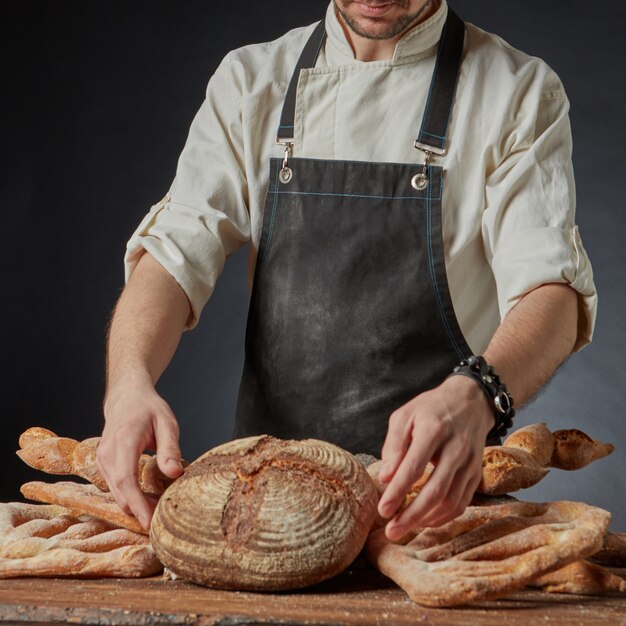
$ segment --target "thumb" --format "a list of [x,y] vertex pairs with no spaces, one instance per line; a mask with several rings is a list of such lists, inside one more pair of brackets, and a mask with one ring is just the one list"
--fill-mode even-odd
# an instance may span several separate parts
[[173,417],[170,419],[157,419],[155,432],[157,464],[162,473],[171,478],[176,478],[182,474],[183,468],[181,461],[181,453],[178,441],[179,427]]

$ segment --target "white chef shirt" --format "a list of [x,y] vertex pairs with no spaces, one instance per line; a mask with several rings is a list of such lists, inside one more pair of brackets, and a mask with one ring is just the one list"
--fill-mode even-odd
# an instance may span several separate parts
[[[597,298],[590,264],[575,224],[575,191],[571,158],[571,133],[568,115],[569,104],[559,78],[544,62],[516,50],[501,39],[467,23],[464,53],[450,124],[447,156],[432,159],[445,167],[442,214],[449,289],[461,329],[473,353],[482,353],[502,318],[528,292],[545,283],[569,283],[579,294],[578,350],[592,339]],[[145,249],[178,281],[190,300],[192,311],[189,327],[195,326],[229,255],[249,241],[248,279],[251,287],[261,232],[270,158],[283,156],[275,138],[285,93],[299,54],[313,30],[314,25],[291,31],[273,42],[246,46],[228,54],[209,82],[205,99],[192,124],[170,190],[162,201],[152,207],[128,242],[125,260],[127,280]],[[392,60],[368,62],[357,61],[330,2],[326,15],[327,39],[314,68],[303,70],[298,83],[293,156],[326,159],[422,163],[424,154],[414,148],[433,70],[437,44],[448,12],[444,0],[434,15],[408,32],[398,43]]]

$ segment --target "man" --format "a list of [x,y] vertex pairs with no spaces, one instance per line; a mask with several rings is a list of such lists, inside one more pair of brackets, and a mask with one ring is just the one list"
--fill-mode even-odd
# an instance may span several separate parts
[[[183,330],[194,326],[228,255],[250,240],[249,276],[254,276],[246,337],[246,355],[236,418],[236,437],[266,432],[283,437],[323,437],[349,449],[380,454],[385,464],[381,477],[390,483],[379,505],[389,539],[397,539],[412,527],[441,525],[463,512],[480,480],[482,449],[496,419],[510,414],[504,383],[519,406],[543,385],[567,356],[590,341],[595,313],[595,293],[589,264],[575,226],[568,104],[558,77],[545,65],[455,17],[444,0],[395,0],[390,2],[334,0],[321,26],[294,30],[274,42],[241,48],[227,56],[209,83],[207,97],[192,126],[170,194],[150,211],[128,244],[128,282],[114,313],[109,340],[105,425],[97,461],[118,503],[148,526],[153,506],[136,485],[136,459],[144,448],[156,449],[160,468],[172,478],[181,473],[177,419],[153,387],[173,355]],[[406,491],[430,460],[436,467],[427,485],[404,513],[395,515]],[[471,355],[483,354],[482,377],[471,364]],[[448,376],[461,360],[461,375]],[[487,362],[500,376],[489,376]]]

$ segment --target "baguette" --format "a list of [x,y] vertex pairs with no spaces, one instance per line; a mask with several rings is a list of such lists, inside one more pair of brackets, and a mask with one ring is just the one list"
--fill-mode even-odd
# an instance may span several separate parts
[[[483,449],[482,479],[477,489],[477,493],[493,496],[507,494],[533,486],[546,476],[550,467],[569,470],[580,468],[611,453],[614,449],[614,445],[602,443],[593,439],[580,430],[561,430],[551,433],[544,423],[539,423],[523,427],[514,432],[504,441],[502,446],[488,446]],[[406,509],[426,483],[434,468],[429,462],[423,474],[412,486],[398,511]],[[386,486],[378,477],[382,461],[375,461],[367,466],[367,471],[373,479],[380,497]],[[386,521],[380,517],[376,521],[377,526],[383,525]]]
[[514,448],[508,448],[504,446],[487,446],[483,451],[482,479],[477,489],[478,492],[489,495],[503,495],[532,486],[538,482],[548,473],[547,469],[541,466],[531,454],[522,449]]
[[90,515],[109,522],[114,525],[147,535],[149,530],[143,528],[136,518],[123,512],[110,493],[101,491],[94,485],[88,485],[71,482],[46,483],[38,481],[23,484],[20,491],[26,498],[40,502],[57,505],[68,508],[75,515]]
[[553,433],[554,439],[554,450],[549,464],[553,467],[569,471],[582,468],[594,461],[610,454],[614,451],[614,446],[611,444],[599,442],[578,429],[571,429],[567,430],[558,430]]
[[521,428],[515,431],[504,440],[503,447],[510,448],[515,448],[523,450],[532,456],[539,465],[545,467],[549,466],[552,456],[554,448],[554,439],[553,435],[544,423],[536,423]]
[[[74,475],[84,478],[103,491],[108,491],[108,487],[96,464],[96,451],[101,437],[88,438],[80,442],[71,438],[59,437],[53,432],[45,428],[33,427],[24,432],[19,439],[20,448],[16,453],[27,465],[50,474],[61,475]],[[137,477],[140,487],[148,495],[160,496],[173,481],[159,470],[155,456],[143,454],[139,457]]]

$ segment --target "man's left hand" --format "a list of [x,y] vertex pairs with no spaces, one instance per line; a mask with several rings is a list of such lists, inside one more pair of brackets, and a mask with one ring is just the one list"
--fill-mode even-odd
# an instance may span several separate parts
[[486,396],[475,381],[458,374],[447,379],[439,386],[419,395],[395,411],[390,417],[387,435],[382,451],[383,464],[379,478],[388,484],[378,506],[379,513],[385,518],[391,518],[397,511],[411,486],[422,474],[428,462],[436,466],[426,484],[407,509],[391,519],[386,526],[386,535],[391,540],[397,540],[411,530],[421,527],[442,525],[460,515],[469,503],[481,479],[482,471],[482,454],[487,434],[494,424],[493,410]]

